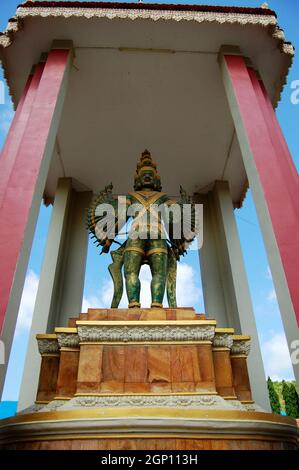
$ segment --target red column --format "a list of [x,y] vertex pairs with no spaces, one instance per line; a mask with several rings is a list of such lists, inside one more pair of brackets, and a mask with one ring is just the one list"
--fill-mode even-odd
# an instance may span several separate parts
[[[7,146],[17,150],[13,166],[10,170],[0,211],[1,228],[0,235],[0,257],[1,261],[0,280],[0,328],[2,329],[19,255],[23,242],[30,210],[40,171],[49,137],[53,138],[51,130],[57,109],[60,105],[59,101],[62,91],[62,85],[71,53],[69,49],[54,49],[49,53],[30,111],[23,105],[19,114],[18,121],[27,121],[20,138],[22,125],[18,126],[20,131],[16,136],[13,131],[11,137],[17,140]],[[26,97],[33,94],[38,82],[33,79],[29,87]]]
[[299,198],[299,180],[297,171],[277,119],[271,102],[267,92],[264,86],[260,80],[258,80],[256,73],[252,68],[248,68],[248,72],[261,110],[263,114],[265,122],[267,126],[270,138],[275,151],[275,156],[274,156],[284,178],[288,183],[287,187],[294,209],[299,217],[299,206],[298,202]]
[[296,188],[294,181],[294,175],[290,168],[290,161],[285,158],[285,151],[280,153],[281,146],[277,128],[272,119],[268,122],[269,111],[265,102],[261,100],[257,89],[253,84],[243,57],[231,55],[226,55],[224,58],[241,117],[243,125],[246,130],[246,135],[254,160],[272,223],[273,228],[284,269],[295,313],[299,325],[299,300],[298,277],[299,255],[299,219],[295,201],[298,191],[290,191],[289,188]]
[[299,182],[298,173],[287,144],[283,134],[274,110],[271,101],[263,83],[260,80],[260,86],[264,96],[266,107],[268,111],[268,121],[271,125],[272,129],[271,134],[275,138],[278,151],[283,155],[283,159],[288,169],[291,174],[291,177],[295,183],[298,191],[299,189]]
[[45,64],[38,64],[35,69],[34,74],[29,76],[15,114],[5,142],[0,158],[0,207],[2,206],[3,198],[6,192],[8,183],[16,158],[20,143],[22,139],[31,110],[34,99],[37,91],[44,65]]

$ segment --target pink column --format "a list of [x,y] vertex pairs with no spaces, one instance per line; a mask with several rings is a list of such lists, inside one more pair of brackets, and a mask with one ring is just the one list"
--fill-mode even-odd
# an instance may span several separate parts
[[291,197],[291,202],[297,215],[299,216],[299,206],[298,202],[299,198],[299,180],[297,171],[293,160],[283,135],[273,107],[267,92],[263,84],[258,78],[256,73],[252,68],[248,68],[248,72],[257,98],[266,123],[271,141],[275,151],[275,156],[273,156],[279,166],[284,179],[288,182],[287,189]]
[[[10,296],[19,255],[21,251],[31,207],[33,203],[33,198],[38,184],[42,184],[38,180],[41,170],[43,174],[43,184],[46,177],[47,166],[50,160],[49,153],[52,153],[54,145],[57,125],[55,121],[61,110],[61,97],[64,92],[63,85],[71,53],[70,49],[52,49],[48,56],[31,109],[29,116],[23,116],[23,107],[20,113],[19,119],[27,121],[22,137],[19,141],[19,145],[13,144],[14,148],[18,147],[17,154],[7,182],[0,212],[1,227],[0,238],[0,257],[1,261],[0,280],[0,328],[2,328]],[[47,164],[42,168],[46,152],[47,154]],[[32,82],[27,93],[31,90]]]
[[[281,136],[278,132],[277,123],[274,122],[273,117],[269,121],[269,109],[265,101],[261,99],[260,92],[255,81],[251,79],[243,57],[234,55],[224,55],[224,62],[230,82],[230,87],[237,105],[239,115],[246,133],[246,137],[255,166],[271,220],[295,313],[299,324],[299,300],[298,277],[299,255],[299,221],[298,210],[296,206],[298,190],[296,186],[294,173],[289,158],[286,158],[286,151],[281,152],[282,147]],[[289,188],[295,188],[291,192]]]
[[6,192],[10,175],[14,166],[17,154],[31,110],[34,99],[37,91],[44,65],[45,64],[38,64],[35,69],[34,74],[29,76],[17,108],[0,157],[0,207],[2,206],[3,198]]
[[266,107],[268,111],[268,122],[271,123],[271,134],[275,138],[278,151],[283,155],[283,161],[285,161],[286,165],[290,173],[294,183],[297,188],[297,192],[299,189],[299,182],[298,173],[287,144],[283,134],[270,99],[264,84],[260,80],[260,85],[264,96]]

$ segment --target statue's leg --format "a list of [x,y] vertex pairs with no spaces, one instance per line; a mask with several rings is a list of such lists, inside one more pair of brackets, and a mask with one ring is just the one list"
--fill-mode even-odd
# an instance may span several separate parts
[[166,282],[167,274],[167,257],[168,257],[166,244],[164,240],[156,240],[150,242],[150,248],[147,253],[147,256],[149,261],[152,277],[151,285],[152,307],[163,307],[163,299],[165,291]]
[[116,250],[111,252],[111,256],[113,261],[108,267],[108,269],[112,278],[114,287],[114,293],[111,305],[111,308],[118,308],[120,302],[122,297],[123,291],[123,281],[122,270],[123,262],[124,246],[122,246]]
[[174,254],[173,254],[170,250],[168,254],[167,267],[167,287],[166,285],[168,304],[170,308],[177,308],[176,294],[176,290],[177,268],[177,260]]
[[139,274],[142,263],[144,257],[143,244],[142,242],[132,241],[130,240],[127,244],[124,255],[124,271],[126,286],[126,290],[129,303],[129,308],[140,308],[140,285]]

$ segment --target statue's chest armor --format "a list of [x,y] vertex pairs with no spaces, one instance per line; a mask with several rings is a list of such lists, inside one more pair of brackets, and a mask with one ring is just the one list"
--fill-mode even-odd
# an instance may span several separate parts
[[155,191],[148,192],[136,191],[138,192],[134,192],[130,193],[132,204],[138,204],[142,205],[143,210],[150,211],[151,207],[153,204],[157,205],[162,204],[165,198],[165,193],[163,193]]
[[163,203],[165,198],[165,194],[160,192],[152,191],[154,192],[138,192],[130,193],[132,204],[137,204],[141,207],[138,212],[133,214],[134,220],[132,228],[134,229],[138,228],[139,232],[144,232],[148,233],[153,229],[158,231],[158,233],[161,233],[161,226],[159,212],[156,207]]

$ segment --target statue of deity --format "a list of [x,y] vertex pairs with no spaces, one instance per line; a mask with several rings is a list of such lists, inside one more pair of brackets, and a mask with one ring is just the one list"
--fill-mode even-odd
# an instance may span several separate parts
[[[157,171],[157,165],[153,161],[149,150],[144,150],[137,165],[134,183],[134,191],[123,197],[115,197],[112,193],[112,183],[95,196],[88,212],[87,226],[95,241],[102,249],[102,253],[108,253],[113,242],[120,245],[118,249],[111,252],[112,262],[109,267],[109,271],[112,277],[114,285],[114,294],[111,307],[118,308],[123,292],[123,269],[129,308],[140,308],[140,292],[141,288],[139,276],[141,267],[144,263],[149,265],[152,277],[151,286],[152,308],[162,308],[164,295],[166,290],[169,307],[173,308],[177,307],[176,296],[176,284],[177,262],[185,253],[188,246],[196,236],[196,221],[195,206],[182,188],[180,188],[180,196],[177,201],[169,197],[166,193],[162,192],[161,181]],[[124,243],[120,243],[117,236],[125,225],[127,228],[130,218],[132,222]]]

